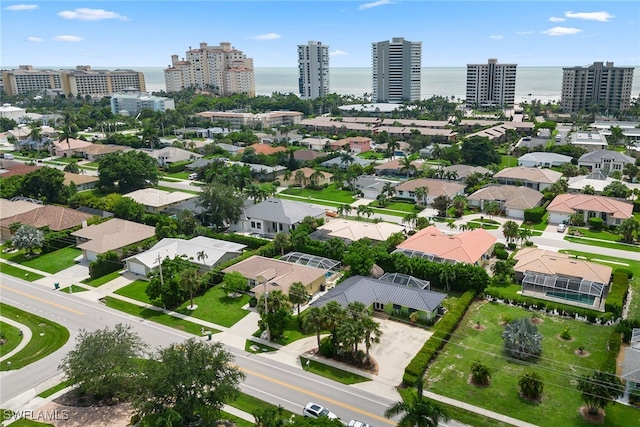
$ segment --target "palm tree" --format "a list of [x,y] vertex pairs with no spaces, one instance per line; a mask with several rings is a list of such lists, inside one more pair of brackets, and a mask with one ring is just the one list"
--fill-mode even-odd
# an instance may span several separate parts
[[300,169],[295,172],[294,176],[294,180],[297,184],[298,186],[303,187],[307,184],[306,183],[307,179],[303,170]]
[[451,234],[454,233],[452,232],[458,228],[454,222],[455,221],[450,221],[447,223],[447,227],[451,230]]
[[320,348],[320,335],[323,330],[324,332],[324,317],[323,310],[318,307],[309,307],[305,312],[302,325],[304,330],[308,332],[315,333],[317,337],[317,344]]
[[491,217],[499,214],[500,212],[500,205],[496,202],[492,201],[488,201],[484,203],[484,211],[489,217],[491,220]]
[[449,418],[444,410],[438,405],[423,397],[422,390],[422,385],[420,382],[416,395],[411,394],[406,401],[397,402],[387,409],[383,415],[387,418],[391,418],[398,415],[402,415],[397,424],[398,427],[437,427],[440,421],[448,421]]
[[502,227],[503,233],[504,236],[507,242],[508,243],[509,243],[516,240],[518,236],[519,227],[517,223],[515,221],[509,220],[504,223]]
[[59,133],[59,141],[66,141],[70,155],[71,153],[70,138],[77,138],[76,127],[73,116],[70,110],[66,110],[63,115],[62,120],[62,127]]
[[334,346],[337,342],[336,332],[338,328],[345,318],[346,313],[340,304],[336,301],[330,301],[322,307],[322,324],[324,328],[330,332]]
[[440,268],[439,279],[441,285],[444,285],[445,290],[449,291],[451,285],[456,279],[456,272],[451,264],[444,263],[440,264]]
[[300,305],[308,302],[308,295],[307,290],[303,283],[299,281],[292,284],[289,290],[288,295],[289,299],[291,303],[297,306],[298,319],[300,315]]
[[348,204],[341,204],[337,209],[338,214],[342,216],[343,215],[348,215],[352,210],[352,206]]
[[618,228],[618,233],[622,234],[623,237],[622,241],[626,243],[632,243],[635,236],[640,236],[640,222],[632,217],[623,221]]
[[595,193],[595,189],[591,185],[587,185],[582,189],[581,193],[583,194],[590,195],[594,195]]
[[340,156],[340,163],[345,168],[351,165],[355,162],[355,158],[347,151],[343,152]]
[[29,123],[29,127],[30,131],[29,136],[30,140],[35,143],[37,151],[40,151],[40,145],[43,139],[43,137],[41,131],[41,122],[39,121],[33,121]]
[[276,250],[280,250],[282,256],[291,248],[292,244],[291,239],[291,234],[284,232],[278,232],[274,237],[273,243]]
[[382,334],[379,323],[377,322],[369,315],[360,320],[360,326],[362,329],[364,337],[364,341],[367,361],[371,360],[370,359],[370,350],[372,343],[376,343],[380,342],[380,337]]
[[200,277],[197,269],[191,268],[181,273],[181,280],[182,286],[186,289],[189,294],[191,303],[188,309],[194,309],[193,299],[196,292],[197,292],[201,285]]
[[387,149],[389,153],[389,157],[392,159],[396,158],[395,157],[395,151],[400,148],[400,144],[399,142],[395,140],[390,140],[387,145]]
[[491,378],[491,372],[490,368],[479,361],[474,361],[471,366],[471,379],[474,384],[480,385],[484,386],[489,385]]
[[389,198],[393,197],[393,196],[395,193],[395,189],[392,183],[390,182],[385,182],[384,187],[383,185],[382,193],[386,194]]
[[401,173],[402,171],[406,172],[406,178],[409,179],[411,172],[416,173],[416,168],[414,164],[413,166],[412,160],[408,157],[406,156],[401,159],[399,163],[401,167],[400,168]]
[[374,213],[373,209],[369,206],[365,205],[359,205],[357,208],[357,214],[358,218],[362,215],[366,215],[369,219]]
[[527,227],[523,227],[518,230],[518,238],[521,242],[521,247],[533,234],[531,228]]
[[205,262],[208,257],[207,252],[206,254],[205,250],[200,250],[202,251],[197,252],[197,260],[201,262],[205,265],[207,264]]
[[312,186],[317,186],[320,181],[321,180],[325,178],[325,175],[320,170],[316,169],[309,177],[309,182],[310,182]]
[[291,170],[288,169],[287,168],[283,174],[283,180],[285,181],[289,181],[291,179],[292,175],[293,174]]
[[417,200],[420,204],[425,205],[425,200],[427,196],[429,191],[428,187],[424,186],[419,186],[421,187],[417,187],[414,191],[415,196]]
[[407,214],[402,218],[402,223],[406,223],[411,229],[415,228],[415,224],[417,220],[418,216],[416,212],[411,212]]
[[544,388],[544,384],[541,377],[535,372],[526,372],[521,375],[519,379],[518,384],[520,388],[520,392],[522,396],[528,399],[534,400],[538,400],[542,396]]

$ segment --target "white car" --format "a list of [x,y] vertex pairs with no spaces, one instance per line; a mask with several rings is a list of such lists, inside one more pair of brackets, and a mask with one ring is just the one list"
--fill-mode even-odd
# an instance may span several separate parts
[[322,417],[326,417],[330,419],[338,419],[337,415],[333,413],[326,408],[316,403],[310,402],[304,407],[303,412],[304,417],[310,417],[316,419]]
[[559,224],[557,228],[557,232],[562,233],[566,230],[566,224],[562,223],[560,224]]
[[352,420],[346,425],[349,427],[372,427],[371,425],[361,421],[356,420]]

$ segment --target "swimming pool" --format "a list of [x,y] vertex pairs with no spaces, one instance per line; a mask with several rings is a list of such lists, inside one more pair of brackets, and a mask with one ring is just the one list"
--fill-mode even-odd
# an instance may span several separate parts
[[551,291],[545,293],[545,296],[557,298],[562,299],[569,301],[574,302],[585,304],[594,305],[595,297],[590,295],[569,293],[563,292]]

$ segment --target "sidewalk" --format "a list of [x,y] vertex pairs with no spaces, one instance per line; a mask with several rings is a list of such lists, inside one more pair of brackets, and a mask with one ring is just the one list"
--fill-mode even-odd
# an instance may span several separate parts
[[6,354],[0,357],[0,361],[6,360],[24,348],[28,344],[32,337],[32,332],[30,328],[25,325],[8,318],[0,316],[0,321],[1,321],[17,328],[22,332],[22,339],[20,343],[13,350]]

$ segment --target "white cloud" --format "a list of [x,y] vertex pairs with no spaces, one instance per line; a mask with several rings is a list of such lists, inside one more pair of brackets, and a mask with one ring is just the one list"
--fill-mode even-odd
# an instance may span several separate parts
[[377,1],[363,4],[358,7],[358,10],[364,10],[381,6],[388,5],[396,3],[390,0],[379,0]]
[[29,38],[28,36],[26,40],[30,42],[39,43],[44,41],[44,39],[38,37],[30,36]]
[[582,30],[577,28],[563,27],[554,27],[547,30],[540,32],[544,34],[551,36],[557,36],[574,35],[579,33],[583,31]]
[[78,42],[84,40],[82,37],[70,35],[60,35],[54,37],[53,40],[63,42]]
[[109,19],[115,19],[123,21],[128,20],[128,18],[117,13],[100,9],[78,8],[72,11],[70,10],[63,11],[58,13],[58,17],[59,16],[63,18],[72,20],[91,21],[97,21]]
[[340,50],[336,50],[332,52],[330,52],[330,56],[348,56],[348,53],[344,51]]
[[614,16],[605,11],[593,12],[577,12],[567,11],[565,13],[565,17],[578,19],[599,21],[600,22],[609,22]]
[[488,37],[491,39],[494,40],[499,40],[503,39],[503,35],[492,35]]
[[19,5],[14,5],[8,6],[4,8],[5,10],[14,11],[34,10],[39,8],[39,6],[38,5],[30,4],[17,4]]
[[529,31],[518,31],[517,30],[516,35],[530,35],[534,33],[535,32],[531,30]]
[[261,41],[266,40],[271,40],[280,39],[281,37],[281,35],[276,33],[264,33],[266,34],[261,34],[257,36],[253,37],[253,39]]
[[549,20],[551,22],[562,22],[566,21],[566,18],[560,17],[550,17]]

